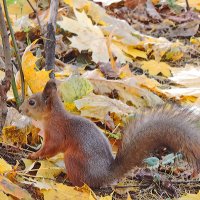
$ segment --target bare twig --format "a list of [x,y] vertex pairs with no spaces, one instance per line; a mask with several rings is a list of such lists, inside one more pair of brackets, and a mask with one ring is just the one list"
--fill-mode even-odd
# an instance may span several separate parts
[[[9,28],[11,35],[11,36],[13,43],[16,55],[19,68],[21,81],[22,95],[22,101],[24,100],[25,94],[25,85],[23,72],[22,67],[21,61],[18,48],[16,42],[13,29],[12,28],[12,27],[9,16],[7,6],[6,0],[3,0],[3,2],[5,14]],[[17,94],[17,97],[14,98],[19,98],[18,95],[19,94],[15,91],[16,93],[14,94]],[[17,99],[16,100],[17,102]]]
[[55,36],[56,26],[56,22],[58,9],[59,1],[55,0],[51,0],[50,9],[50,15],[47,27],[47,33],[46,37],[47,39],[45,43],[45,47],[46,63],[46,70],[52,70],[52,73],[50,74],[50,78],[54,78],[54,74],[53,71],[55,68],[55,52],[56,40]]
[[189,5],[188,0],[184,0],[186,1],[186,8],[188,12],[190,10],[190,6]]
[[5,23],[2,8],[0,3],[0,31],[2,39],[3,47],[5,62],[5,67],[6,65],[5,72],[5,76],[0,85],[0,133],[2,133],[3,126],[4,126],[7,114],[7,106],[6,102],[7,98],[7,93],[10,88],[11,84],[12,76],[13,72],[12,71],[12,66],[10,50],[9,39],[7,32],[6,25]]
[[37,10],[35,9],[29,0],[27,0],[28,3],[32,9],[36,16],[40,29],[41,34],[43,35],[43,31],[40,21]]

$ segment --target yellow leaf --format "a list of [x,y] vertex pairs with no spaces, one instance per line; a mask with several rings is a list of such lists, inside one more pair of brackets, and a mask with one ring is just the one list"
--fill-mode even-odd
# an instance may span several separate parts
[[199,194],[187,194],[179,198],[178,200],[199,200],[200,198],[200,192],[197,193]]
[[44,200],[67,200],[65,199],[74,200],[72,199],[81,200],[95,200],[94,195],[94,194],[91,190],[87,189],[87,190],[85,189],[72,187],[57,183],[57,184],[54,185],[54,189],[45,190],[41,190],[44,196]]
[[154,60],[149,60],[151,61],[143,61],[142,64],[141,68],[144,70],[148,71],[150,75],[159,75],[157,74],[162,73],[162,75],[167,77],[171,76],[170,66],[167,63],[163,62],[158,62]]
[[191,43],[199,47],[200,47],[200,37],[194,37],[196,38],[192,37],[190,40]]
[[180,60],[183,56],[184,54],[181,48],[180,49],[180,45],[177,41],[176,43],[173,43],[168,51],[167,53],[166,51],[166,56],[165,54],[166,59],[175,61]]
[[[16,17],[18,17],[18,18],[22,16],[27,15],[33,12],[32,8],[30,6],[26,0],[16,0],[18,1],[13,1],[12,5],[11,3],[10,5],[7,0],[8,11],[10,15],[14,15],[16,20]],[[36,4],[34,0],[30,0],[31,3],[35,8]],[[3,0],[0,0],[1,5],[3,5]]]
[[137,58],[138,57],[147,59],[147,57],[146,52],[139,50],[129,46],[125,51],[124,49],[125,53],[126,53],[132,56],[134,57],[132,58]]
[[0,191],[0,199],[5,200],[13,200],[13,198],[8,196],[2,191]]
[[71,111],[72,112],[76,110],[76,106],[75,106],[74,102],[65,102],[64,104],[65,108],[67,111]]
[[[3,136],[3,140],[5,143],[9,143],[13,144],[15,143],[22,144],[26,144],[27,142],[27,133],[26,135],[24,129],[21,129],[15,126],[6,126],[5,128],[5,125],[2,131],[3,135],[2,138]],[[29,134],[29,131],[28,132]]]
[[12,170],[12,166],[6,162],[3,158],[0,158],[0,174],[3,174],[4,173]]
[[146,52],[142,51],[137,49],[132,46],[123,44],[124,43],[121,43],[114,41],[114,44],[118,47],[122,49],[125,53],[133,57],[134,58],[140,57],[141,58],[147,59],[147,57]]
[[113,192],[112,194],[108,196],[100,197],[99,200],[112,200]]
[[25,51],[22,58],[22,66],[24,74],[25,80],[33,93],[41,92],[43,90],[46,83],[49,79],[49,75],[50,71],[41,70],[36,71],[37,67],[35,63],[39,59],[33,55],[32,52],[28,51]]
[[41,165],[37,172],[37,176],[42,177],[49,178],[53,178],[60,174],[63,170],[63,169],[46,160],[42,160],[44,161],[40,161]]
[[157,0],[152,0],[152,3],[155,5],[159,3],[161,1]]
[[86,8],[90,6],[90,2],[89,2],[86,0],[80,0],[82,1],[78,0],[64,0],[64,2],[72,7],[77,8],[86,9],[88,9]]
[[28,172],[33,169],[34,165],[35,165],[35,161],[28,159],[24,158],[22,159],[24,164],[25,164],[25,168],[24,171],[27,172]]
[[133,75],[129,67],[129,64],[124,65],[126,66],[121,67],[119,71],[120,73],[119,77],[122,79],[124,78],[128,78],[133,76]]
[[132,200],[130,194],[128,192],[128,195],[127,200]]

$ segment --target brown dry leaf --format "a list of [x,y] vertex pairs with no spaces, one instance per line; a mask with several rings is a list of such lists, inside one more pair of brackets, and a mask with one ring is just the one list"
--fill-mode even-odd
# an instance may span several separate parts
[[151,0],[147,0],[146,5],[146,10],[148,14],[152,19],[157,21],[157,20],[161,21],[162,19],[162,18],[155,8]]
[[188,37],[193,36],[198,32],[200,23],[200,20],[196,20],[198,19],[194,20],[188,22],[182,23],[178,26],[177,27],[170,30],[170,32],[169,36],[174,38],[175,37]]
[[[10,89],[7,93],[8,100],[11,99],[15,98],[14,97],[13,92],[11,87]],[[3,80],[4,76],[5,76],[5,72],[0,70],[0,80]],[[1,47],[0,50],[1,52]],[[1,61],[1,57],[0,59]],[[0,64],[1,65],[1,62]],[[1,69],[1,66],[0,67]]]
[[142,5],[146,3],[146,0],[125,0],[125,6],[132,9],[139,5],[139,4],[143,4]]
[[[133,57],[138,57],[147,55],[150,53],[154,55],[156,60],[160,60],[164,56],[166,52],[170,51],[175,43],[179,43],[179,52],[180,56],[177,56],[178,52],[175,51],[176,56],[175,58],[183,56],[183,50],[184,45],[178,42],[170,42],[165,38],[155,38],[144,35],[137,31],[126,22],[123,20],[117,19],[107,14],[104,8],[91,1],[85,0],[63,0],[68,4],[74,8],[78,9],[83,10],[89,15],[96,24],[100,24],[103,26],[100,26],[103,31],[105,35],[109,36],[111,34],[113,35],[113,39],[111,47],[112,51],[121,63],[132,60],[122,52],[125,51],[119,47],[115,44],[116,42],[125,46],[129,46],[134,49],[142,50],[137,52],[133,52]],[[143,52],[144,49],[147,53]]]

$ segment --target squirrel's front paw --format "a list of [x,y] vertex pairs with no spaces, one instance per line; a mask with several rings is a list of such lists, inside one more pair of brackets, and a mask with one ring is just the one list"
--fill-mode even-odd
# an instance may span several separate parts
[[40,159],[40,155],[36,152],[34,153],[32,153],[28,155],[28,159],[35,160]]

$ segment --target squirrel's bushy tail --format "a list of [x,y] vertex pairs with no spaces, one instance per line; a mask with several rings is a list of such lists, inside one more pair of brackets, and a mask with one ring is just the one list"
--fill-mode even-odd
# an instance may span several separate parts
[[198,117],[188,109],[182,109],[175,106],[171,107],[164,106],[150,111],[146,111],[135,120],[131,121],[128,125],[124,134],[121,147],[119,149],[115,160],[111,166],[111,176],[119,178],[121,177],[130,170],[137,166],[141,165],[143,160],[150,152],[159,147],[163,145],[170,148],[170,149],[175,152],[181,151],[187,159],[189,163],[194,170],[194,174],[200,173],[200,129],[197,128],[197,123]]

